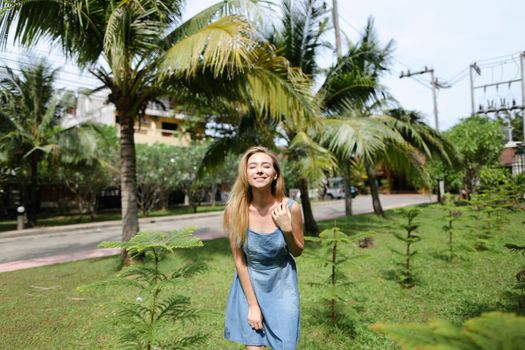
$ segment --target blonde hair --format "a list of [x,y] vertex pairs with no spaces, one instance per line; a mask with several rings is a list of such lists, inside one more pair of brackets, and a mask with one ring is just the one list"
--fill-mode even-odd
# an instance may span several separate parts
[[238,167],[238,174],[230,193],[224,213],[224,228],[230,239],[237,247],[241,247],[245,243],[247,231],[249,227],[249,206],[253,199],[251,187],[248,182],[247,170],[248,160],[253,154],[260,153],[266,154],[272,158],[274,168],[277,174],[277,179],[273,180],[271,187],[271,193],[277,200],[281,200],[284,196],[284,179],[276,155],[267,148],[260,146],[249,147],[242,157]]

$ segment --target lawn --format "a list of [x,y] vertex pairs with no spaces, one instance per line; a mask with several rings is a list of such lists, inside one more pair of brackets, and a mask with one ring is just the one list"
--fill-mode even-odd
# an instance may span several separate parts
[[[376,322],[424,322],[438,318],[459,322],[487,311],[496,310],[521,313],[517,308],[516,293],[512,288],[516,272],[523,264],[523,257],[509,252],[503,245],[508,242],[524,245],[525,237],[522,213],[507,213],[504,228],[495,233],[492,242],[495,248],[485,251],[462,251],[462,258],[450,263],[442,257],[448,236],[442,231],[444,211],[427,206],[415,221],[420,223],[419,231],[423,239],[414,246],[419,252],[415,259],[416,273],[420,284],[410,289],[402,289],[393,276],[397,257],[392,253],[391,248],[402,250],[401,242],[393,237],[392,232],[404,232],[396,226],[402,221],[398,215],[390,212],[386,220],[369,215],[341,218],[336,224],[345,231],[376,230],[375,246],[369,249],[347,248],[349,254],[366,254],[364,258],[354,259],[345,267],[345,272],[353,283],[348,293],[348,303],[358,311],[359,319],[347,323],[349,327],[332,328],[320,315],[318,308],[323,306],[317,300],[317,289],[309,282],[320,282],[328,278],[329,270],[318,265],[306,254],[296,259],[300,283],[302,322],[300,349],[397,349],[398,347],[383,336],[370,330],[368,326]],[[64,264],[0,274],[0,343],[7,349],[109,349],[118,347],[116,332],[111,322],[113,311],[112,300],[135,300],[139,295],[133,290],[116,287],[81,293],[75,287],[112,277],[118,268],[118,258],[112,257]],[[192,305],[201,310],[201,318],[193,323],[173,325],[173,334],[193,334],[198,332],[208,334],[206,349],[242,349],[241,346],[222,340],[222,327],[226,300],[234,270],[228,243],[224,238],[206,242],[203,248],[181,251],[164,262],[166,270],[170,270],[183,261],[192,259],[205,262],[209,268],[208,272],[184,281],[174,289],[173,293],[191,296]],[[471,230],[476,230],[476,221],[465,216],[457,223],[466,229],[457,234],[468,246],[473,242]],[[314,243],[307,243],[306,252],[319,249]],[[324,228],[331,227],[334,222],[321,223]]]

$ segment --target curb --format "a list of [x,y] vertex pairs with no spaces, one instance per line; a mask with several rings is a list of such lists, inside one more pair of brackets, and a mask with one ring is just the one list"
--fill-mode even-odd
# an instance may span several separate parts
[[120,254],[120,249],[116,248],[109,249],[97,249],[80,252],[56,255],[54,256],[23,260],[19,260],[0,264],[0,272],[8,272],[37,267],[45,266],[62,263],[82,260],[116,255]]

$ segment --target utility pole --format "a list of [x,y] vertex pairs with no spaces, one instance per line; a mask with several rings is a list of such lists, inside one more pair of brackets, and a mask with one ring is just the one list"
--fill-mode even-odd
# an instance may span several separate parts
[[439,131],[438,111],[437,102],[437,94],[436,92],[437,88],[444,88],[449,87],[438,83],[437,79],[434,74],[434,69],[428,69],[425,65],[425,69],[417,72],[411,72],[408,69],[407,72],[401,72],[400,78],[407,78],[415,75],[419,75],[429,73],[431,74],[431,82],[433,98],[433,108],[435,123],[435,127],[436,131]]
[[525,52],[522,52],[520,55],[521,80],[521,107],[522,105],[521,112],[521,117],[523,120],[523,141],[524,142],[521,144],[525,146],[525,108],[522,106],[525,106]]
[[437,100],[436,90],[437,88],[437,81],[434,75],[434,71],[435,70],[431,69],[429,71],[431,75],[431,80],[433,99],[433,106],[435,122],[435,127],[436,131],[439,131],[438,113]]
[[332,0],[333,4],[332,10],[334,26],[335,34],[335,38],[336,50],[338,58],[342,56],[341,40],[340,31],[339,21],[337,0]]
[[[434,69],[428,69],[425,65],[425,69],[417,72],[410,72],[408,69],[407,72],[401,72],[400,78],[405,78],[410,77],[414,75],[419,75],[423,74],[430,73],[431,77],[431,81],[433,100],[433,108],[435,123],[435,128],[439,133],[439,123],[438,114],[437,99],[437,95],[436,90],[439,88],[444,88],[449,86],[442,85],[438,83],[437,79],[434,74]],[[444,180],[439,180],[438,183],[437,194],[438,198],[438,202],[442,202],[443,198],[443,195],[445,191],[444,184]]]
[[[351,163],[349,159],[345,159],[343,162],[343,176],[345,192],[344,200],[345,202],[345,215],[352,215],[352,203],[351,190],[352,186],[351,179]],[[332,8],[332,12],[334,25],[336,50],[338,61],[342,56],[341,39],[339,21],[337,0],[332,0],[333,5]]]
[[473,115],[476,113],[475,98],[474,89],[475,91],[474,80],[474,72],[476,72],[479,76],[481,73],[480,68],[478,67],[476,63],[474,63],[470,65],[469,70],[470,79],[471,97],[471,115]]

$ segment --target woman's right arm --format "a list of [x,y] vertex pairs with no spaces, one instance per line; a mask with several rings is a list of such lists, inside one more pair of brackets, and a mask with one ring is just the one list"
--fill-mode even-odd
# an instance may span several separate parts
[[254,291],[251,282],[248,270],[245,256],[242,250],[238,247],[230,240],[230,243],[237,272],[243,290],[248,302],[249,307],[247,319],[249,326],[257,330],[262,330],[262,314]]

